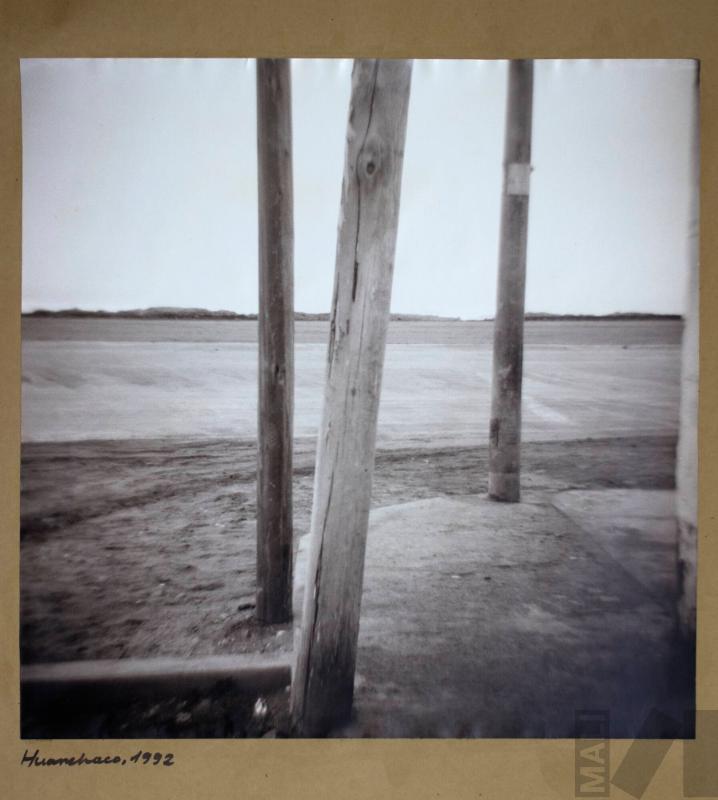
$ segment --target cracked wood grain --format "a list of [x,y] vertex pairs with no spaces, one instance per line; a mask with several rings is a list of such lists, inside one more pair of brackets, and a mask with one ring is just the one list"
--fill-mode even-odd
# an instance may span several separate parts
[[351,711],[377,422],[398,221],[402,165],[411,76],[411,61],[357,60],[354,65],[341,200],[333,302],[323,412],[317,456],[308,565],[301,630],[293,679],[291,703],[295,732],[305,736],[322,736],[349,719]]

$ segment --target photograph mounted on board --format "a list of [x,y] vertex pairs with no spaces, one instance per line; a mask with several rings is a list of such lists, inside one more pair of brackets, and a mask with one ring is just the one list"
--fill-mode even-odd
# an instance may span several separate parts
[[25,738],[321,737],[566,738],[581,736],[586,709],[600,716],[606,738],[692,738],[695,692],[698,325],[698,63],[690,60],[508,61],[273,59],[26,59],[21,62],[23,174],[22,425],[20,576],[21,736]]

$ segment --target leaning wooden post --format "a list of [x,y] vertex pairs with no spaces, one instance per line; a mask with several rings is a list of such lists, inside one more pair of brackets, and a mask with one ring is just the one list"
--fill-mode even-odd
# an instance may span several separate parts
[[323,414],[318,443],[308,565],[301,631],[292,685],[291,706],[295,733],[304,736],[321,736],[348,720],[351,712],[378,411],[398,220],[401,177],[411,74],[411,61],[357,60],[354,65],[344,169]]
[[257,127],[259,206],[259,361],[257,503],[257,581],[256,614],[259,621],[266,623],[286,622],[291,618],[292,544],[293,326],[293,197],[290,62],[286,59],[258,59],[257,64]]
[[688,277],[682,348],[681,402],[676,474],[677,502],[679,587],[678,610],[679,631],[684,639],[693,646],[696,633],[696,606],[698,495],[698,396],[699,374],[699,203],[700,166],[699,107],[699,67],[696,63],[692,121],[690,228],[687,247]]
[[492,395],[489,450],[489,496],[498,500],[516,502],[520,499],[520,455],[524,309],[530,175],[533,80],[533,61],[519,60],[509,64],[501,222],[496,314],[494,328]]

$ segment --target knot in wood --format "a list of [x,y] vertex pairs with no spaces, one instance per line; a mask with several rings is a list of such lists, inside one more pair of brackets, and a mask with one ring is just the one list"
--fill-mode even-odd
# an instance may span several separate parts
[[359,178],[366,178],[373,179],[380,172],[382,165],[382,154],[380,148],[372,145],[365,145],[360,152],[357,165]]

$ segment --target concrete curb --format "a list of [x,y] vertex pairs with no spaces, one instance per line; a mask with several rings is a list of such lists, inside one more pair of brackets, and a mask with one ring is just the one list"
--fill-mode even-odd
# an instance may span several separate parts
[[259,694],[283,688],[291,683],[291,662],[289,656],[270,659],[247,655],[211,656],[189,659],[171,658],[104,660],[34,664],[21,666],[21,687],[23,703],[46,703],[80,694],[85,701],[96,696],[104,702],[108,702],[146,696],[156,697],[194,689],[209,689],[219,683],[227,683],[241,693]]

